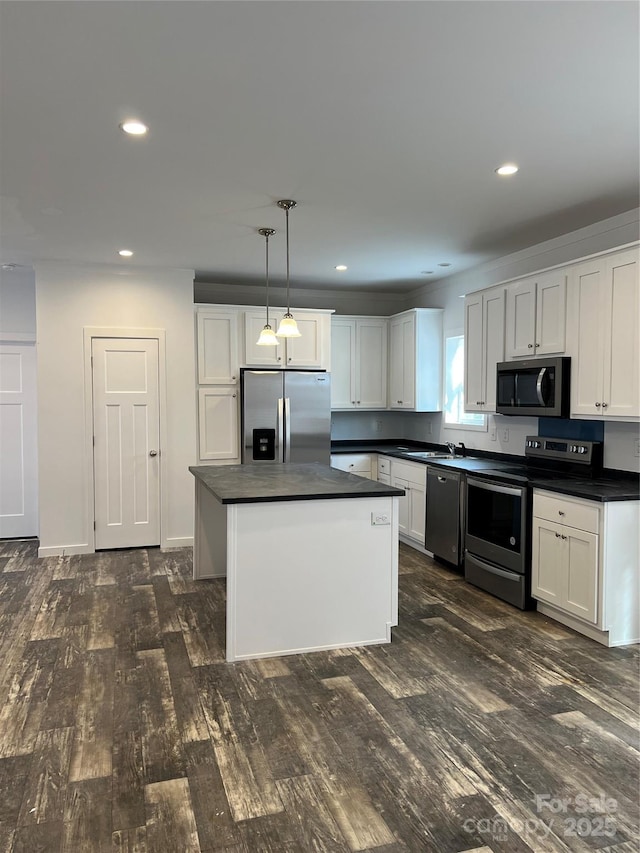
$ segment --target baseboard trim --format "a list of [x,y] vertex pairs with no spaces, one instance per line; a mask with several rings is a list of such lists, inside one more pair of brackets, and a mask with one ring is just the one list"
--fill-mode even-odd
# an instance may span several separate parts
[[38,550],[38,557],[41,558],[53,556],[68,556],[84,554],[91,554],[95,553],[93,546],[86,544],[77,544],[79,545],[55,546],[40,546]]
[[162,541],[161,546],[161,550],[163,551],[187,547],[193,547],[194,543],[194,536],[188,537],[180,537],[168,538]]

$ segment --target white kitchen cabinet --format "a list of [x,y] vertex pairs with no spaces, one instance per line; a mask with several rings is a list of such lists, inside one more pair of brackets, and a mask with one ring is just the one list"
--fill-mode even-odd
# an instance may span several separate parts
[[399,533],[409,540],[412,540],[424,548],[426,511],[426,466],[419,464],[391,459],[390,485],[405,490],[405,496],[399,499]]
[[494,412],[496,404],[496,364],[504,360],[504,343],[505,305],[504,288],[495,288],[487,291],[474,293],[465,297],[464,313],[465,317],[464,335],[465,345],[465,370],[464,387],[466,411]]
[[388,322],[386,318],[372,317],[351,317],[340,316],[332,318],[331,330],[332,364],[332,410],[367,409],[379,410],[387,408],[387,350]]
[[571,417],[583,416],[634,421],[640,417],[640,339],[638,255],[637,248],[590,260],[571,269],[569,280],[569,351],[572,358],[571,389]]
[[443,348],[442,329],[443,309],[414,309],[391,316],[389,326],[389,408],[416,411],[442,411],[442,352]]
[[[253,309],[245,312],[245,333],[244,364],[249,367],[269,366],[276,367],[330,369],[331,312],[313,312],[291,309],[301,334],[300,338],[278,339],[282,342],[277,346],[258,346],[256,342],[266,321],[266,309]],[[277,308],[270,312],[270,325],[276,331],[285,309]]]
[[606,645],[621,645],[640,640],[640,625],[638,613],[639,569],[637,529],[638,501],[615,501],[600,503],[534,489],[532,536],[532,595],[538,602],[539,611]]
[[196,315],[197,323],[197,354],[198,384],[229,385],[236,384],[238,380],[238,311],[231,309],[205,309],[199,308]]
[[360,476],[369,479],[377,480],[376,454],[371,454],[362,453],[358,454],[331,454],[331,466],[340,470]]
[[231,386],[200,387],[198,394],[198,439],[199,445],[198,452],[199,460],[204,461],[223,460],[229,464],[240,463],[238,427],[238,390]]
[[529,357],[564,353],[566,348],[566,271],[561,269],[528,278],[522,281],[509,284],[506,289],[506,340],[505,351],[507,359]]

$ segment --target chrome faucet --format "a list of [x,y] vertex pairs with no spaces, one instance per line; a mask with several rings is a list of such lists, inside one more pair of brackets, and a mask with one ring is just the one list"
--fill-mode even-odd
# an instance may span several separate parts
[[454,442],[447,442],[446,445],[449,451],[450,455],[455,456],[456,446]]

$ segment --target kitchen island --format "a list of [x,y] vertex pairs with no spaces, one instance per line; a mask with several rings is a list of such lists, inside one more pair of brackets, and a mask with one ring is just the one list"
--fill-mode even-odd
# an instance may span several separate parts
[[405,493],[400,489],[349,474],[321,464],[261,464],[252,465],[190,467],[194,476],[196,500],[194,555],[194,580],[227,577],[226,636],[226,661],[230,661],[390,642],[392,626],[397,624],[398,498]]

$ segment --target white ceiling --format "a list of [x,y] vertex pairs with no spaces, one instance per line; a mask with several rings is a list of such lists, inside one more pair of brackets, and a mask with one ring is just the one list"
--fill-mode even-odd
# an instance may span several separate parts
[[[264,243],[255,230],[264,225],[279,229],[271,244],[274,280],[284,272],[284,215],[274,204],[281,197],[299,201],[291,216],[291,273],[295,287],[348,287],[391,291],[412,289],[445,273],[438,262],[451,262],[450,273],[636,207],[639,177],[638,3],[632,2],[367,2],[17,2],[0,2],[0,170],[2,202],[0,261],[27,264],[41,260],[194,268],[200,281],[245,282],[263,281]],[[126,137],[117,124],[134,115],[151,127],[147,138]],[[512,159],[521,166],[515,178],[498,178],[493,169]],[[120,261],[117,249],[134,249],[133,261]],[[339,262],[350,266],[345,274],[334,271]]]

